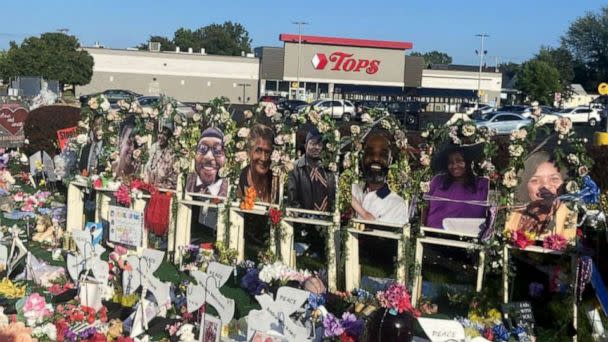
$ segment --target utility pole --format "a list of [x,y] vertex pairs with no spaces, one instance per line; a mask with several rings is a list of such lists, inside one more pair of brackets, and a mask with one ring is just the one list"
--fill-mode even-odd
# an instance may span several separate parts
[[490,36],[484,33],[481,33],[474,36],[482,38],[481,39],[481,48],[478,53],[479,57],[480,57],[479,66],[478,82],[477,97],[477,108],[479,108],[480,101],[481,97],[481,76],[483,64],[483,60],[484,56],[487,52],[488,51],[484,51],[484,39]]
[[309,23],[304,21],[295,21],[291,23],[298,26],[298,48],[297,69],[297,75],[296,79],[297,83],[296,98],[298,97],[300,88],[300,82],[299,78],[300,74],[300,69],[301,61],[300,63],[301,49],[301,40],[302,42],[301,35],[301,29],[302,25],[309,25]]

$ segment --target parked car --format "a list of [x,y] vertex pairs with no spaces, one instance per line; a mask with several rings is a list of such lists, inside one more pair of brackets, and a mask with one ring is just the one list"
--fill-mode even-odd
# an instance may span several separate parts
[[296,112],[297,112],[297,108],[301,106],[305,106],[308,104],[306,101],[298,100],[282,100],[284,101],[279,101],[277,104],[277,110],[286,115]]
[[392,114],[397,118],[404,124],[408,126],[408,128],[418,129],[419,123],[419,115],[422,110],[423,106],[422,102],[412,101],[408,101],[404,102],[394,102],[387,105],[387,111]]
[[566,117],[570,119],[574,123],[588,123],[592,127],[596,126],[601,120],[601,114],[594,108],[587,106],[577,106],[579,107],[567,108],[555,113],[562,117]]
[[129,90],[109,89],[102,92],[86,95],[80,96],[80,100],[81,104],[86,105],[90,98],[97,96],[103,95],[107,98],[110,104],[116,104],[120,100],[133,100],[137,98],[142,96],[142,95]]
[[356,114],[355,107],[350,101],[346,100],[317,100],[307,105],[299,106],[297,111],[301,111],[308,107],[312,107],[314,109],[319,112],[331,114],[334,119],[341,119],[345,121],[349,121],[350,119],[354,118]]
[[272,95],[266,95],[260,97],[260,101],[258,102],[270,102],[275,104],[276,105],[280,102],[288,99],[282,96]]
[[377,110],[381,110],[381,111],[386,109],[386,105],[383,102],[370,100],[366,100],[364,101],[358,101],[354,103],[355,107],[356,107],[357,113],[362,113],[367,111],[368,110],[372,109]]
[[513,130],[518,130],[532,124],[533,120],[525,117],[519,114],[508,112],[494,112],[489,114],[488,114],[482,119],[476,120],[477,126],[480,127],[486,127],[492,131],[498,134],[510,134]]
[[529,118],[531,115],[532,111],[532,107],[527,105],[508,105],[502,107],[498,109],[498,111],[503,112],[507,112],[519,114],[525,117],[525,118]]
[[[152,107],[158,104],[160,100],[160,96],[141,96],[137,98],[138,103],[143,107]],[[177,105],[176,110],[184,115],[191,118],[195,111],[192,107],[181,102],[177,101]]]

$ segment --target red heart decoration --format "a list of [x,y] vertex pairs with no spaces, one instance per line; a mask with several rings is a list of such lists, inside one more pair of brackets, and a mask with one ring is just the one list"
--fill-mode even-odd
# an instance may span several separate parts
[[12,107],[4,106],[0,108],[0,126],[1,126],[13,135],[23,129],[24,123],[29,111],[22,107]]

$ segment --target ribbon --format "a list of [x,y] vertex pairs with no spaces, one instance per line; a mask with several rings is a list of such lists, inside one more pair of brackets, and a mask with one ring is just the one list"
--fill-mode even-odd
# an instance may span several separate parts
[[596,292],[596,296],[600,304],[605,315],[608,315],[608,292],[597,267],[594,262],[592,264],[591,283]]
[[511,335],[507,328],[503,325],[502,324],[494,327],[493,330],[495,341],[506,342],[508,341]]
[[582,189],[575,193],[570,194],[566,194],[559,197],[560,200],[571,201],[580,201],[586,204],[595,204],[599,202],[600,194],[600,190],[596,183],[592,179],[589,175],[583,176],[583,185]]

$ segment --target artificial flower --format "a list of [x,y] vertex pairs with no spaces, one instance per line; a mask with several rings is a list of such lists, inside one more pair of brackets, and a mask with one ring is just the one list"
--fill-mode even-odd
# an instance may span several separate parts
[[555,250],[556,251],[560,251],[566,249],[567,245],[568,245],[568,241],[563,235],[559,234],[553,234],[545,237],[543,241],[543,247],[547,249]]

